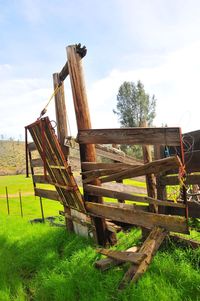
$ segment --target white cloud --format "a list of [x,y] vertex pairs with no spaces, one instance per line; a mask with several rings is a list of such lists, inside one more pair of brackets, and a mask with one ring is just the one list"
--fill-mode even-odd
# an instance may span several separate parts
[[120,70],[114,70],[106,77],[91,84],[89,91],[90,106],[95,124],[100,123],[103,117],[105,126],[111,127],[117,124],[113,117],[112,109],[116,107],[116,96],[120,85],[125,81],[136,81],[140,79],[144,84],[146,90],[150,95],[155,94],[157,100],[157,117],[155,121],[158,127],[167,122],[168,126],[181,126],[183,131],[196,130],[200,128],[198,118],[198,111],[200,96],[199,84],[200,72],[200,59],[199,55],[200,49],[200,42],[199,42],[171,53],[165,57],[165,61],[159,65],[151,68],[142,68],[135,70],[126,71]]

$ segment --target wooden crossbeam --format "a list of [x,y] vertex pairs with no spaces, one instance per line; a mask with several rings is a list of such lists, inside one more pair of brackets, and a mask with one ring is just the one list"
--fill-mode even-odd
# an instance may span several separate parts
[[35,196],[38,196],[44,198],[50,199],[52,200],[59,201],[61,200],[57,191],[43,189],[37,188],[34,189],[35,193]]
[[153,173],[156,174],[163,172],[164,172],[173,168],[182,166],[182,164],[178,156],[172,156],[174,157],[170,157],[154,161],[135,168],[130,168],[127,170],[116,173],[112,175],[101,178],[102,183],[114,181],[121,180],[129,178],[136,177],[144,175]]
[[[107,218],[112,220],[135,225],[150,229],[156,226],[163,227],[169,231],[188,234],[189,232],[186,220],[184,217],[164,215],[162,214],[158,214],[140,211],[135,209],[129,209],[121,208],[116,206],[112,206],[105,204],[100,204],[89,202],[85,202],[86,209],[90,215]],[[126,204],[121,204],[124,205]]]
[[117,128],[118,129],[97,129],[83,130],[79,130],[78,137],[78,142],[81,144],[129,144],[154,145],[158,144],[161,145],[180,146],[180,128],[125,128],[121,129]]
[[93,195],[108,197],[118,199],[126,200],[130,200],[135,202],[152,204],[160,206],[176,207],[181,208],[185,208],[185,205],[181,203],[177,203],[173,202],[165,201],[154,199],[150,197],[146,196],[147,197],[143,196],[134,195],[129,193],[121,192],[113,190],[98,186],[87,184],[89,185],[84,185],[84,190],[87,191],[88,194]]

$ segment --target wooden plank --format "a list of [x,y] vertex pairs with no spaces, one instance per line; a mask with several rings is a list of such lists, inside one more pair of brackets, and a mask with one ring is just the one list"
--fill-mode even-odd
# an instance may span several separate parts
[[45,184],[49,184],[50,182],[50,178],[47,174],[46,178],[44,175],[34,175],[32,176],[33,178],[34,183]]
[[102,183],[120,180],[130,178],[136,177],[144,175],[153,173],[156,174],[169,170],[173,168],[182,166],[182,164],[178,156],[173,156],[175,157],[170,157],[154,161],[143,165],[136,168],[129,168],[129,170],[122,171],[106,177],[102,178],[101,181]]
[[195,240],[190,238],[185,237],[175,234],[172,233],[171,235],[170,233],[169,240],[171,240],[179,244],[189,247],[193,249],[197,249],[200,248],[200,241]]
[[86,191],[91,195],[96,195],[101,196],[118,199],[125,200],[130,200],[136,202],[142,203],[146,203],[161,206],[167,206],[172,207],[185,208],[185,205],[181,203],[177,203],[173,202],[165,201],[154,199],[150,197],[140,196],[127,193],[123,192],[120,192],[109,189],[102,187],[91,185],[90,186],[89,184],[84,186],[85,191]]
[[153,257],[159,248],[168,233],[167,231],[159,227],[155,227],[150,233],[149,235],[141,247],[139,251],[145,254],[146,254],[146,258],[138,265],[132,265],[126,273],[123,278],[120,284],[119,288],[122,289],[131,281],[132,282],[136,282],[146,271],[148,267],[151,262]]
[[[162,176],[160,177],[160,181],[161,185],[179,185],[180,183],[179,178],[178,180],[178,175],[175,175],[171,176]],[[188,185],[195,184],[199,184],[200,186],[200,175],[198,174],[194,175],[187,175],[186,178],[185,184]]]
[[[131,224],[143,227],[149,229],[151,229],[156,226],[162,227],[169,231],[188,234],[189,233],[187,225],[185,218],[177,216],[171,216],[146,212],[139,211],[135,209],[129,210],[131,209],[127,209],[121,208],[116,206],[116,207],[104,204],[101,204],[86,202],[86,208],[89,214],[92,215],[107,218],[112,220]],[[119,205],[124,205],[123,203]]]
[[37,150],[36,146],[34,142],[30,142],[32,143],[28,143],[28,150],[31,152]]
[[[117,260],[115,260],[111,258],[103,258],[105,259],[101,259],[95,262],[95,267],[101,270],[102,271],[104,271],[110,268],[111,267],[118,265],[120,265],[124,262],[123,261]],[[130,248],[123,252],[136,252],[138,251],[138,247],[136,246]]]
[[97,249],[96,251],[101,254],[116,260],[124,262],[129,262],[137,264],[140,264],[147,256],[146,254],[139,252],[135,253],[135,252],[124,251],[126,252],[113,250],[103,249]]
[[180,146],[180,128],[175,127],[173,128],[166,127],[168,128],[133,128],[101,129],[79,130],[78,135],[78,142],[81,144],[139,144],[154,145],[158,144],[161,145]]
[[41,158],[36,158],[38,159],[32,159],[30,163],[32,167],[44,167],[44,164]]
[[60,201],[60,198],[58,193],[56,192],[58,191],[44,190],[46,189],[35,188],[34,190],[35,192],[35,196],[39,196],[40,197],[49,199],[57,201]]
[[[122,163],[106,163],[90,162],[82,162],[81,165],[83,170],[85,171],[89,171],[103,169],[107,169],[120,168],[124,168],[132,166],[136,167],[135,166],[135,165],[128,164]],[[140,165],[142,165],[141,163]]]
[[147,195],[147,192],[146,187],[137,186],[129,185],[128,185],[121,183],[107,182],[109,183],[104,183],[103,182],[102,187],[113,190],[121,192],[124,192],[132,194],[138,194]]

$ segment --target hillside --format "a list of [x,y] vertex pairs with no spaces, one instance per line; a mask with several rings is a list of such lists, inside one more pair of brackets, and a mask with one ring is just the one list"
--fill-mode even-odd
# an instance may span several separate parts
[[25,173],[25,143],[20,141],[8,141],[0,140],[0,175],[7,175],[20,174]]

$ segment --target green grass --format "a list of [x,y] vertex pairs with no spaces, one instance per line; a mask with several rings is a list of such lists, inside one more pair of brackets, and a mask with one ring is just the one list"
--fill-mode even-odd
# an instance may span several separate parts
[[25,175],[12,175],[8,176],[0,176],[0,195],[5,195],[5,189],[6,185],[8,188],[8,192],[11,194],[16,194],[21,190],[25,193],[29,192],[33,194],[33,186],[32,179],[31,177],[27,178],[26,177]]
[[[116,267],[103,273],[94,268],[94,263],[101,256],[95,252],[95,247],[92,241],[79,237],[74,234],[67,233],[65,229],[52,227],[47,224],[30,224],[28,220],[41,216],[39,199],[32,196],[23,195],[23,191],[27,193],[33,193],[31,178],[27,179],[23,176],[0,177],[0,195],[4,194],[4,187],[8,186],[10,194],[15,195],[21,188],[24,213],[24,219],[20,218],[19,198],[15,196],[10,196],[10,216],[6,216],[7,210],[5,197],[0,199],[0,301],[12,300],[17,301],[33,300],[38,301],[97,301],[111,300],[128,301],[153,301],[157,300],[168,301],[200,301],[200,276],[199,272],[200,258],[200,250],[181,249],[170,243],[167,249],[159,250],[147,272],[136,285],[131,285],[121,292],[117,288],[119,283],[128,267],[127,264],[120,267]],[[140,231],[135,228],[129,233],[118,233],[118,244],[114,249],[124,250],[131,246],[138,244],[140,237]],[[44,210],[45,216],[58,215],[58,210],[62,210],[61,204],[55,201],[43,199]],[[200,240],[200,233],[192,230],[191,237]]]
[[[96,253],[92,241],[77,236],[73,234],[66,233],[65,229],[52,227],[45,225],[32,225],[21,219],[14,217],[6,217],[1,214],[0,219],[0,297],[1,301],[15,300],[22,301],[28,300],[43,301],[108,301],[112,300],[127,301],[153,301],[157,300],[168,301],[195,301],[199,300],[200,292],[200,276],[199,272],[200,256],[200,250],[192,251],[188,249],[184,249],[176,248],[171,244],[168,250],[164,249],[158,252],[148,270],[137,284],[131,285],[122,291],[117,289],[119,283],[128,267],[127,265],[113,268],[106,272],[101,272],[94,268],[94,263],[101,256]],[[120,233],[119,240],[118,249],[124,249],[138,243],[140,235],[140,230],[134,229],[129,233]]]

